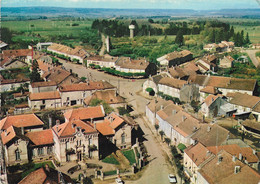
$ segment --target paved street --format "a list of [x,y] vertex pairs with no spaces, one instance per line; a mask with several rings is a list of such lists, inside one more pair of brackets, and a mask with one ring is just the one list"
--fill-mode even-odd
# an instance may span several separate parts
[[[136,181],[129,181],[125,182],[133,184],[135,183],[142,184],[168,184],[169,182],[168,178],[168,174],[172,172],[165,159],[165,153],[159,143],[154,136],[149,128],[144,121],[143,117],[136,119],[145,134],[144,137],[148,140],[144,142],[144,143],[148,151],[149,157],[151,161],[140,179]],[[145,106],[148,100],[136,94],[138,92],[142,89],[142,84],[145,80],[131,80],[120,78],[106,74],[105,73],[90,69],[86,69],[84,66],[80,65],[73,64],[68,62],[67,63],[63,62],[64,63],[64,67],[68,70],[72,69],[73,72],[78,74],[80,78],[81,77],[86,77],[91,79],[89,80],[107,80],[112,84],[118,87],[119,85],[119,91],[122,96],[126,97],[128,102],[132,104],[134,108],[139,112],[135,112],[139,114],[144,114],[145,110]]]

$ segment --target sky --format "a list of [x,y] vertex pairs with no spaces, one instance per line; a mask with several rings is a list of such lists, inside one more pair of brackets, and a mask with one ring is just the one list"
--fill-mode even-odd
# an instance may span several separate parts
[[127,9],[132,8],[147,9],[188,9],[203,10],[226,9],[233,9],[256,8],[260,8],[259,4],[260,0],[1,0],[2,7],[16,7],[39,6],[51,6],[64,7],[87,8],[120,8]]

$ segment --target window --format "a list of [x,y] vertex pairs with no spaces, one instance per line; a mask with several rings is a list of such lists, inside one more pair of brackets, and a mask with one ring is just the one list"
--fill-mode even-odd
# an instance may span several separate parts
[[51,154],[52,152],[52,147],[47,147],[47,154]]
[[45,100],[42,100],[42,104],[45,104]]
[[21,160],[20,157],[20,151],[18,149],[15,151],[16,161]]
[[43,148],[38,148],[38,155],[43,155]]
[[92,139],[90,137],[89,139],[88,142],[89,140],[89,145],[92,145]]
[[69,101],[69,97],[67,97],[67,101]]
[[35,155],[35,149],[32,149],[32,157],[36,156]]
[[125,142],[125,136],[124,132],[121,136],[121,143],[124,144]]
[[68,146],[69,142],[66,142],[65,145],[65,149],[68,149]]

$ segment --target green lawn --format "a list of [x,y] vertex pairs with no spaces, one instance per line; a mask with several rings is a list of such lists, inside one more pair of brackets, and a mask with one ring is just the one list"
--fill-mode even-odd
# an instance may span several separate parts
[[132,149],[130,150],[125,150],[121,151],[125,157],[129,160],[131,166],[132,165],[135,163],[136,163],[135,155],[133,150]]
[[106,157],[102,160],[102,162],[112,164],[119,165],[119,163],[115,158],[113,155],[110,155]]
[[47,161],[47,162],[38,163],[34,164],[32,168],[29,169],[24,171],[21,176],[22,176],[22,178],[26,177],[26,176],[37,169],[42,167],[46,165],[47,163],[49,167],[55,169],[55,168],[52,162],[51,161]]
[[111,170],[113,171],[108,171],[104,172],[104,176],[108,176],[117,174],[117,171],[115,170]]

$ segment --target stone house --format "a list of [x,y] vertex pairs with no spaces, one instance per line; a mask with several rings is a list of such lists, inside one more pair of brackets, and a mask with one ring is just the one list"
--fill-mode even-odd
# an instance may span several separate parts
[[196,63],[199,68],[201,72],[201,73],[205,73],[209,71],[211,71],[216,72],[218,68],[217,65],[217,59],[215,55],[207,55],[203,57],[196,62]]
[[100,147],[106,147],[107,141],[103,139],[106,139],[112,143],[117,147],[120,149],[128,148],[131,147],[132,143],[132,129],[134,125],[122,117],[121,117],[113,112],[106,117],[103,122],[99,122],[94,125],[98,131],[102,136],[100,139]]
[[161,57],[157,58],[157,60],[160,64],[162,69],[163,68],[169,67],[173,66],[176,66],[189,61],[193,59],[193,55],[190,51],[186,50],[185,50],[178,52],[176,51],[169,53]]
[[32,59],[33,51],[32,49],[20,49],[16,50],[3,50],[2,53],[3,54],[3,58],[8,57],[10,58],[11,57],[15,58],[25,63],[30,64]]
[[220,62],[219,67],[222,68],[232,68],[234,64],[234,60],[235,61],[231,56],[224,56],[224,58],[219,60],[221,61]]
[[184,84],[184,85],[180,90],[180,101],[183,102],[189,103],[193,101],[197,102],[198,101],[200,100],[199,86],[196,84]]
[[260,102],[258,102],[254,107],[252,111],[252,113],[256,119],[256,121],[260,122]]
[[46,130],[30,132],[26,133],[25,136],[29,139],[28,150],[27,149],[28,155],[28,160],[33,161],[41,161],[48,160],[52,159],[54,142],[53,141],[53,134],[51,129],[46,129]]
[[100,65],[98,66],[102,67],[111,68],[115,67],[116,63],[116,62],[118,59],[118,57],[111,56],[106,54],[107,55],[101,56],[91,56],[87,58],[87,67],[90,67],[90,64]]
[[217,154],[202,165],[199,170],[198,170],[196,183],[199,184],[219,183],[224,184],[234,184],[238,183],[249,184],[258,184],[260,179],[260,177],[259,173],[242,162],[234,156],[224,150],[220,150]]
[[30,83],[30,79],[6,79],[0,78],[0,92],[12,91],[15,90],[21,86],[25,86],[23,85],[28,84]]
[[19,60],[19,59],[12,57],[6,57],[0,62],[0,66],[5,69],[7,69],[20,68],[28,66],[28,64],[24,62]]
[[219,93],[216,87],[210,86],[205,86],[205,87],[200,89],[200,102],[202,102],[210,95],[217,95]]
[[36,109],[40,110],[47,109],[51,109],[55,108],[60,107],[62,106],[60,93],[57,91],[47,91],[49,92],[31,93],[30,94],[28,100],[28,104],[31,109]]
[[90,82],[75,84],[65,85],[61,85],[59,88],[60,93],[61,97],[62,105],[65,106],[79,105],[83,105],[83,103],[84,99],[92,95],[93,92],[98,90],[114,90],[117,88],[105,81],[88,81]]
[[8,116],[1,120],[0,123],[0,130],[5,130],[11,126],[17,127],[19,128],[23,127],[25,132],[38,131],[43,130],[43,127],[44,123],[34,114],[24,114],[20,115]]
[[157,68],[155,64],[150,62],[145,59],[142,59],[134,60],[129,57],[119,57],[117,61],[116,62],[115,69],[118,71],[128,73],[145,73],[146,76],[153,75],[155,75],[157,72]]
[[178,66],[173,66],[168,69],[170,75],[174,78],[183,80],[187,80],[189,76],[194,75],[201,73],[199,70],[199,67],[194,63],[196,62],[190,61],[192,62],[187,62],[182,64]]
[[254,94],[257,87],[257,80],[255,79],[245,79],[226,77],[219,76],[201,75],[197,75],[195,76],[191,76],[188,80],[190,83],[197,84],[200,86],[200,90],[207,86],[211,86],[216,88],[219,91],[225,96],[230,92],[230,93],[235,92],[246,93],[250,95],[252,95]]
[[62,68],[58,67],[55,67],[53,68],[47,72],[45,72],[42,76],[42,78],[46,81],[54,81],[58,86],[61,85],[66,85],[70,84],[77,83],[81,80],[80,79],[76,77],[71,73]]
[[46,92],[51,91],[57,91],[57,86],[55,82],[53,81],[47,81],[49,82],[43,81],[45,82],[32,82],[29,86],[29,92],[34,93]]
[[180,98],[180,91],[182,87],[186,84],[187,84],[187,81],[177,79],[166,77],[163,78],[159,81],[158,86],[159,92],[163,92],[161,93],[177,98],[181,99]]
[[97,122],[101,122],[103,121],[105,116],[105,112],[102,105],[94,107],[86,107],[82,108],[74,109],[67,110],[64,114],[65,122],[68,122],[74,119],[79,119],[85,122],[90,122],[92,123]]
[[143,84],[143,93],[149,93],[145,90],[148,88],[152,88],[154,92],[154,95],[157,96],[158,91],[158,87],[159,81],[163,78],[169,76],[166,74],[158,74],[160,75],[150,76],[149,77]]
[[53,128],[52,126],[54,145],[54,155],[56,159],[60,162],[81,161],[86,158],[94,158],[98,159],[99,157],[98,131],[90,123],[86,123],[78,119],[74,119],[76,120],[71,120],[62,124],[57,123]]
[[84,104],[85,106],[89,106],[92,100],[97,99],[101,100],[105,102],[111,106],[113,108],[121,107],[125,107],[127,104],[124,98],[118,94],[116,90],[112,89],[113,90],[97,91],[93,92],[92,95],[84,99]]
[[27,137],[25,136],[24,135],[24,129],[23,127],[19,128],[13,126],[9,126],[8,128],[1,132],[1,139],[4,146],[5,160],[6,164],[8,165],[23,164],[28,162],[28,158],[27,147],[29,141]]

